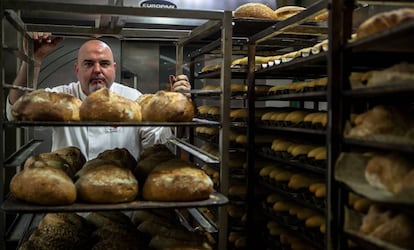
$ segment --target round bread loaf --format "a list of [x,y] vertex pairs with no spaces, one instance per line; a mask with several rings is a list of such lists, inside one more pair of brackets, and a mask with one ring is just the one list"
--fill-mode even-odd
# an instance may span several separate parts
[[163,144],[156,144],[146,149],[142,150],[144,151],[140,154],[139,160],[134,171],[134,173],[137,177],[140,183],[142,185],[149,174],[159,163],[170,160],[175,158],[175,155]]
[[66,147],[58,149],[53,151],[54,154],[56,154],[62,158],[70,165],[73,170],[75,170],[75,173],[82,168],[86,161],[85,157],[79,148],[72,146],[68,146],[70,147]]
[[286,19],[292,16],[297,14],[302,11],[306,9],[306,8],[298,6],[284,6],[279,8],[274,11],[274,17],[275,19],[279,19],[281,20]]
[[71,95],[64,93],[59,93],[47,91],[43,89],[39,89],[21,96],[13,105],[12,108],[12,115],[16,120],[31,121],[79,121],[79,109],[82,103],[81,100]]
[[59,168],[48,166],[44,161],[36,161],[12,177],[10,184],[10,192],[17,198],[32,203],[43,205],[68,205],[75,202],[77,195],[75,186],[71,178],[67,175],[65,171]]
[[138,103],[134,101],[130,100],[110,91],[108,88],[101,88],[87,96],[80,107],[80,119],[84,121],[101,121],[124,122],[128,122],[141,121],[141,109]]
[[177,92],[159,91],[154,94],[147,94],[142,97],[138,98],[137,102],[141,107],[142,119],[143,121],[162,122],[186,122],[190,121],[194,118],[195,112],[195,108],[191,100],[181,93]]
[[111,160],[118,164],[121,167],[123,167],[133,171],[135,167],[137,164],[137,162],[134,156],[125,148],[116,148],[112,149],[109,149],[102,152],[98,154],[96,158],[104,160]]
[[358,38],[362,38],[381,31],[391,28],[395,26],[414,19],[414,8],[401,8],[403,9],[398,9],[390,11],[377,14],[369,18],[361,24],[358,28],[356,33]]
[[194,167],[189,163],[180,159],[174,159],[158,164],[148,176],[144,184],[142,192],[143,198],[147,200],[158,201],[192,201],[208,199],[213,190],[213,183],[209,176],[202,170]]
[[79,199],[86,202],[95,203],[115,203],[128,202],[134,200],[138,194],[138,182],[132,173],[129,169],[120,167],[112,161],[108,161],[97,159],[97,160],[101,161],[81,173],[75,183],[76,188]]
[[273,9],[266,5],[261,3],[248,3],[240,6],[234,10],[233,15],[235,17],[248,17],[257,18],[272,19],[274,18],[274,14]]

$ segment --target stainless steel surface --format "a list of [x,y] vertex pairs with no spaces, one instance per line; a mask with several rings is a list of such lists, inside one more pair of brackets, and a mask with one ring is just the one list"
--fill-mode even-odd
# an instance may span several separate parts
[[78,202],[68,205],[49,206],[32,204],[21,201],[11,196],[6,198],[6,200],[1,204],[1,209],[7,212],[29,213],[50,212],[79,212],[102,211],[115,211],[132,210],[143,209],[166,208],[183,208],[194,207],[217,206],[221,206],[228,203],[228,198],[219,193],[212,193],[209,198],[205,200],[195,201],[169,202],[153,201],[137,200],[129,202],[113,204],[95,204]]
[[180,139],[174,137],[169,139],[169,142],[183,149],[187,152],[188,152],[204,162],[210,164],[218,164],[220,163],[220,159],[200,149],[199,148]]

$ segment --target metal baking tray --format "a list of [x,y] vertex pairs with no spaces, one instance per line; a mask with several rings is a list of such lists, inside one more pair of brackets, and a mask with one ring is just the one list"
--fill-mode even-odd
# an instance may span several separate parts
[[32,204],[19,200],[11,195],[1,204],[1,209],[6,212],[34,213],[55,212],[80,212],[103,211],[120,211],[137,210],[161,208],[189,208],[198,207],[219,206],[226,205],[229,201],[227,197],[222,194],[214,191],[210,196],[209,199],[197,201],[179,202],[167,202],[151,201],[137,200],[130,202],[114,204],[103,204],[75,203],[70,205],[56,206],[48,206]]

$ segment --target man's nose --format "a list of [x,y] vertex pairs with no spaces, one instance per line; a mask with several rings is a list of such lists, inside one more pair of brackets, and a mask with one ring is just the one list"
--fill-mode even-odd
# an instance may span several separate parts
[[93,67],[93,72],[98,73],[102,72],[101,71],[101,67],[99,63],[95,63]]

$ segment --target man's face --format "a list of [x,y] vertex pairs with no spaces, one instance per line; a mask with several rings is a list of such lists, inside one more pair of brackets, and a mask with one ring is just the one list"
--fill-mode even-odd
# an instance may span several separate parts
[[98,41],[92,40],[94,41],[89,41],[82,46],[79,50],[77,63],[75,65],[75,69],[78,80],[80,81],[83,92],[87,95],[101,88],[105,87],[110,88],[112,84],[115,79],[116,69],[116,64],[113,59],[113,55],[111,50],[105,43]]

